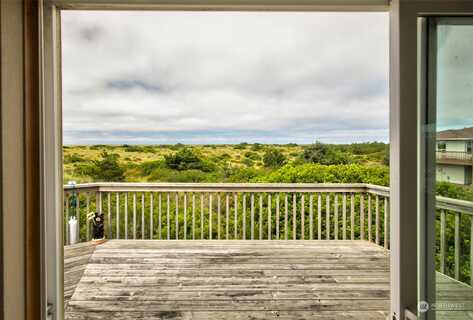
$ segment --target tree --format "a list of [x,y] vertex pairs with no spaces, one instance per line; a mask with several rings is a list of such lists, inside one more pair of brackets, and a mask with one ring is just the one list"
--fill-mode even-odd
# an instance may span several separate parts
[[264,153],[263,159],[263,163],[265,167],[270,168],[275,168],[283,166],[286,162],[287,160],[286,158],[282,152],[278,150],[273,148],[268,150]]
[[92,177],[96,181],[117,182],[125,180],[125,172],[124,168],[120,166],[119,161],[118,163],[119,155],[117,154],[109,153],[106,151],[101,152],[101,159],[92,161],[92,164],[87,171],[88,175]]

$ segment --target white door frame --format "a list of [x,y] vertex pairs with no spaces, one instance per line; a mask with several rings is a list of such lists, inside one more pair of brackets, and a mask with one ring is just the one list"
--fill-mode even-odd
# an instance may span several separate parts
[[418,249],[412,244],[418,242],[418,175],[419,133],[417,65],[417,28],[418,18],[424,15],[473,13],[473,2],[469,0],[458,0],[453,3],[446,0],[237,0],[43,0],[41,20],[42,34],[42,144],[42,182],[44,233],[44,245],[45,295],[56,307],[56,319],[63,319],[63,277],[62,273],[63,263],[62,229],[63,223],[62,206],[63,202],[61,162],[62,158],[62,132],[60,58],[60,10],[75,9],[114,10],[255,10],[292,11],[390,11],[390,80],[391,204],[390,210],[391,235],[391,310],[393,319],[404,319],[405,310],[410,309],[414,314],[419,293],[417,284],[418,260]]

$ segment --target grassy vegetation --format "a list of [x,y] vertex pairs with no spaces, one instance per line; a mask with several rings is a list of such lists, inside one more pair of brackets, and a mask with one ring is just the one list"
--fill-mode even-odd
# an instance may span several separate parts
[[[307,171],[321,170],[320,165],[348,165],[351,170],[380,170],[387,173],[387,155],[388,145],[383,143],[371,143],[340,145],[332,145],[316,143],[311,145],[298,145],[294,144],[280,145],[256,144],[241,143],[236,145],[126,145],[116,146],[104,145],[82,146],[64,146],[64,182],[72,180],[82,183],[98,181],[159,182],[241,182],[270,180],[276,182],[278,175],[285,179],[281,173],[282,167],[288,169],[302,166]],[[119,179],[113,179],[112,175],[99,176],[115,159],[118,166],[115,170]],[[319,174],[314,182],[330,182],[330,176],[323,178]],[[347,178],[345,182],[361,182],[358,178],[354,181]],[[307,165],[319,165],[311,169]],[[381,184],[386,185],[387,181],[383,180]],[[307,179],[301,178],[305,183]],[[331,171],[337,171],[335,167]]]

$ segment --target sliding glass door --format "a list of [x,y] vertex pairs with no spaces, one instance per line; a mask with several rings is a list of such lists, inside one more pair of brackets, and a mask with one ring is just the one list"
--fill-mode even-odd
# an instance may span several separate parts
[[436,17],[423,20],[421,24],[421,46],[420,99],[422,124],[420,134],[420,208],[419,212],[420,238],[419,276],[420,284],[419,315],[421,319],[473,319],[473,197],[472,174],[473,160],[471,147],[473,139],[473,19],[468,17]]

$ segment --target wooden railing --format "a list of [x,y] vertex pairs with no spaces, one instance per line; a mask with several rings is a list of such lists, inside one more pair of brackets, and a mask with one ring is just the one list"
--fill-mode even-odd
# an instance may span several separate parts
[[[90,224],[86,222],[86,214],[94,210],[105,214],[105,234],[108,239],[166,239],[197,240],[201,239],[284,240],[368,240],[389,249],[389,188],[366,184],[223,184],[179,183],[92,183],[65,187],[65,243],[69,243],[68,217],[77,216],[80,242],[91,240]],[[438,237],[437,256],[438,270],[461,280],[473,283],[473,277],[470,277],[473,265],[473,203],[437,196],[438,219],[437,232]],[[469,250],[469,259],[464,257]]]
[[436,152],[437,160],[455,160],[473,162],[473,155],[471,152],[453,151],[438,151]]
[[[168,183],[164,184],[132,183],[95,183],[65,187],[65,215],[78,217],[80,241],[89,240],[91,235],[89,224],[85,222],[86,213],[92,211],[104,212],[105,217],[106,237],[112,239],[234,239],[256,240],[289,239],[293,240],[306,239],[365,239],[389,247],[388,212],[389,188],[362,184],[230,184]],[[67,227],[64,240],[68,243],[69,236]]]

